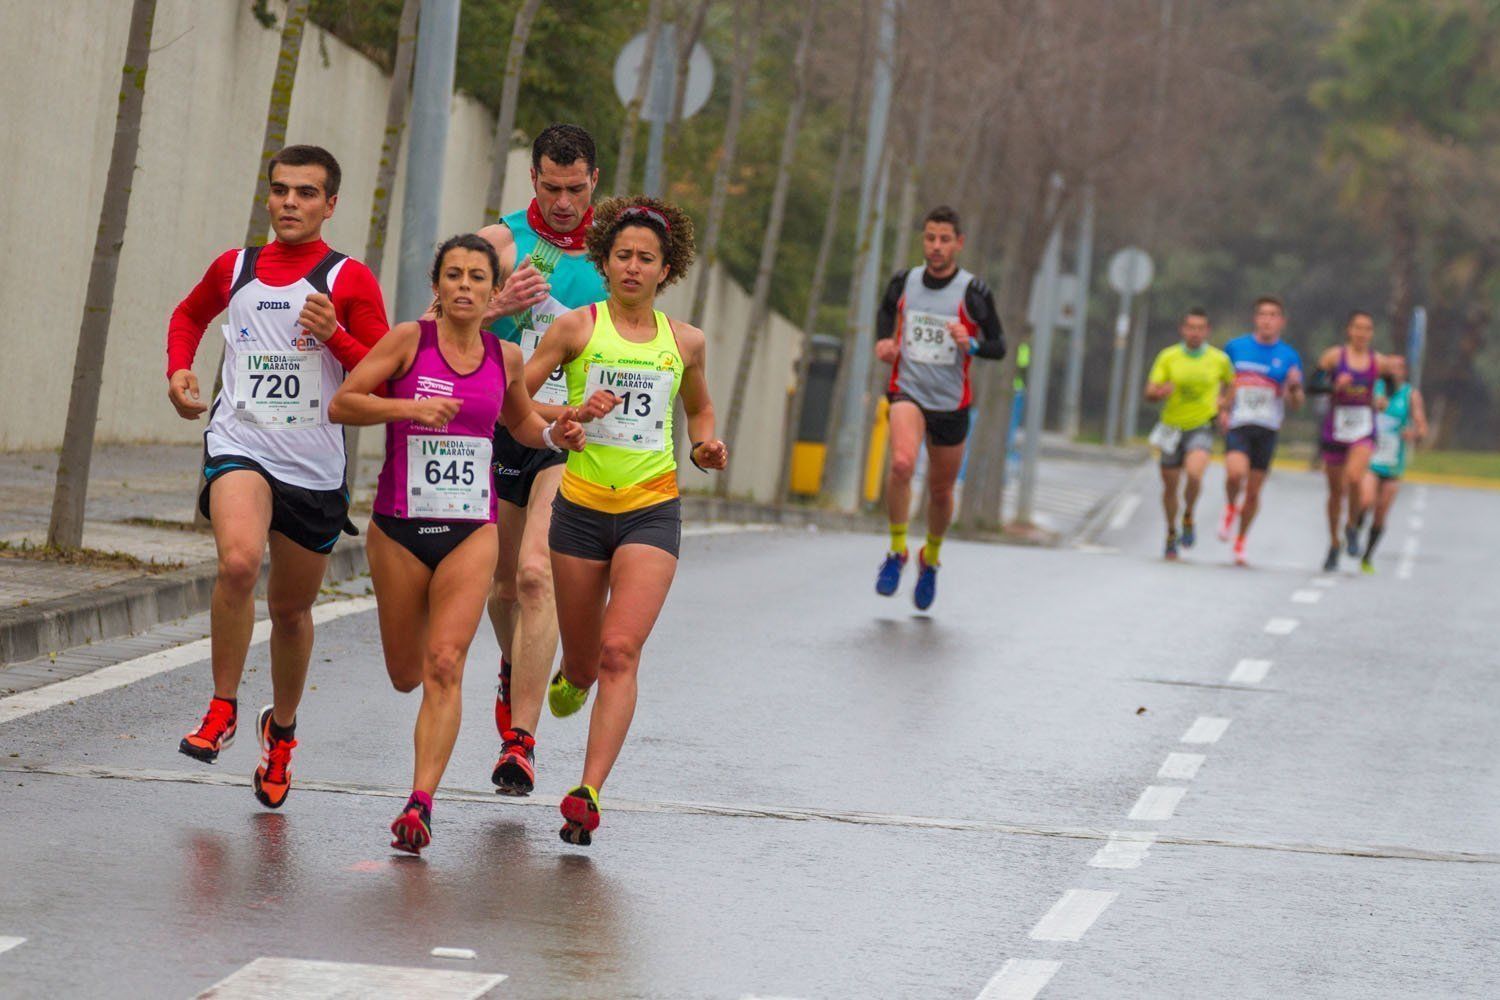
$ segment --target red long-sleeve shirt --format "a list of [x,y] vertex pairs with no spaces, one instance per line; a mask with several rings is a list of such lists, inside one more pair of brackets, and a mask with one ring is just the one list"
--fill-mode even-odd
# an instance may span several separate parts
[[[381,289],[372,272],[363,263],[350,258],[339,271],[330,295],[339,327],[325,344],[347,371],[355,367],[390,327]],[[167,376],[178,370],[191,368],[196,351],[210,322],[227,308],[238,249],[230,249],[215,259],[199,282],[172,313],[167,336]],[[276,240],[262,248],[256,260],[256,277],[270,286],[289,285],[306,275],[331,249],[322,239],[309,243],[289,245]]]

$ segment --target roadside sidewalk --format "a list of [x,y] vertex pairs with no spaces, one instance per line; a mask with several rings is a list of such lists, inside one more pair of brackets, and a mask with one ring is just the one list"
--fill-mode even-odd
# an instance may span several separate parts
[[[71,562],[36,558],[34,550],[44,545],[50,513],[57,455],[52,452],[0,453],[0,669],[94,642],[130,635],[163,623],[198,615],[208,608],[217,563],[212,535],[191,528],[200,449],[194,445],[104,445],[94,451],[81,557]],[[995,540],[1064,545],[1081,536],[1129,482],[1143,460],[1142,454],[1048,441],[1043,442],[1035,515],[1037,535]],[[753,502],[686,495],[683,514],[688,522],[764,523],[829,530],[884,530],[879,517],[795,506],[783,508]],[[344,537],[335,549],[326,583],[328,588],[366,572],[363,538]],[[361,462],[354,520],[364,530],[379,464],[368,457]],[[1004,499],[1007,518],[1015,511],[1014,475]]]

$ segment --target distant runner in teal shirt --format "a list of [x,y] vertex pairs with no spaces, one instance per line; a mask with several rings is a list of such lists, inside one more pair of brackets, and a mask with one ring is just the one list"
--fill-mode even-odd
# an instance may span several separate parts
[[1408,382],[1405,358],[1392,357],[1390,374],[1377,384],[1377,399],[1383,406],[1377,414],[1377,440],[1370,467],[1362,482],[1364,512],[1375,511],[1367,542],[1362,547],[1361,570],[1367,574],[1374,572],[1373,553],[1383,533],[1388,514],[1396,498],[1412,445],[1426,438],[1428,426],[1422,394]]

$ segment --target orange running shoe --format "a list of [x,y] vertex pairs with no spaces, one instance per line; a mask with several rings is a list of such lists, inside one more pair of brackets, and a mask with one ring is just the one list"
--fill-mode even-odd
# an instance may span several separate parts
[[1246,538],[1243,534],[1236,538],[1233,547],[1233,555],[1234,561],[1237,566],[1247,566],[1246,545]]
[[1239,507],[1235,505],[1225,504],[1218,531],[1218,538],[1223,542],[1230,541],[1235,518],[1239,515]]
[[296,740],[273,739],[270,730],[273,707],[268,705],[261,710],[257,722],[257,734],[261,751],[261,761],[254,774],[254,790],[256,798],[266,807],[274,809],[282,805],[288,795],[291,781],[290,764],[293,749],[298,745]]
[[179,743],[179,752],[205,763],[215,763],[220,752],[232,743],[237,730],[237,715],[235,705],[227,700],[214,697],[198,729],[184,737]]

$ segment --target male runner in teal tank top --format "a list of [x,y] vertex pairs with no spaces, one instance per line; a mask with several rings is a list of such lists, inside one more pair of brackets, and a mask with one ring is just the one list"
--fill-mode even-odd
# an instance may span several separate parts
[[[499,554],[488,610],[502,653],[495,719],[503,744],[491,778],[501,793],[528,795],[534,786],[534,734],[559,642],[548,543],[552,504],[562,478],[564,453],[520,446],[503,428],[497,428],[494,446],[494,487],[498,498]],[[535,197],[526,210],[512,213],[479,231],[498,251],[505,287],[486,319],[496,318],[490,329],[504,340],[518,343],[528,359],[553,320],[569,310],[605,299],[604,281],[585,255],[585,236],[592,217],[591,200],[598,181],[595,144],[587,131],[575,125],[553,124],[540,133],[533,144],[531,178]],[[560,371],[537,391],[533,400],[546,419],[554,419],[568,400]]]

